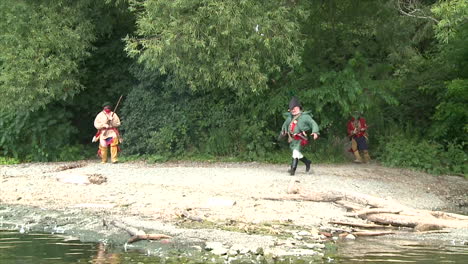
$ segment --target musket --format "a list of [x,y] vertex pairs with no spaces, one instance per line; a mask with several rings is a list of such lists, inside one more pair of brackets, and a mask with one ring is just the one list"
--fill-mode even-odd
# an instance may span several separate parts
[[124,95],[121,95],[114,109],[111,117],[113,117],[114,113],[116,112],[119,105],[123,96]]

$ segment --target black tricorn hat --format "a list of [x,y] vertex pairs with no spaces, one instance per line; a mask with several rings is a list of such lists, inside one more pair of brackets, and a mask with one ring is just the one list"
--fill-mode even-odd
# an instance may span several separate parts
[[293,96],[290,102],[289,103],[289,110],[291,110],[295,107],[297,106],[301,108],[302,108],[302,107],[297,97]]

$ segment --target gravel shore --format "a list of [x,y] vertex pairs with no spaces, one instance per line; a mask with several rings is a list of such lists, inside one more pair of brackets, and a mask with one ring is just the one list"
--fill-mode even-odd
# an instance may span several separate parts
[[[463,213],[468,211],[468,181],[458,176],[436,176],[408,170],[387,168],[374,164],[314,165],[311,173],[304,173],[304,167],[299,167],[296,176],[292,177],[287,174],[287,165],[274,165],[255,163],[209,163],[187,162],[152,164],[137,162],[114,164],[100,164],[96,160],[64,163],[36,163],[0,166],[1,191],[0,196],[0,216],[4,222],[14,222],[31,226],[50,220],[63,229],[92,230],[104,239],[120,232],[116,227],[109,227],[109,221],[117,220],[133,227],[171,235],[175,240],[201,242],[221,242],[228,249],[235,245],[242,245],[253,251],[259,248],[269,253],[291,250],[291,244],[305,236],[312,236],[318,230],[330,225],[329,221],[350,221],[345,209],[333,203],[297,201],[273,201],[262,198],[285,195],[290,180],[297,179],[304,190],[325,192],[330,191],[351,191],[383,198],[390,198],[408,206],[419,209],[440,210]],[[290,229],[291,237],[287,238],[275,236],[275,229]],[[467,236],[468,230],[458,230],[446,239]],[[254,226],[268,227],[269,232],[256,232]],[[302,242],[303,247],[313,248],[312,242]],[[214,223],[209,226],[200,226],[200,222]],[[233,231],[227,231],[226,226],[232,223]],[[119,239],[116,244],[126,240],[124,235]],[[324,237],[317,236],[314,241],[319,241]],[[216,223],[222,223],[223,228],[217,227]],[[192,223],[198,228],[189,228]]]

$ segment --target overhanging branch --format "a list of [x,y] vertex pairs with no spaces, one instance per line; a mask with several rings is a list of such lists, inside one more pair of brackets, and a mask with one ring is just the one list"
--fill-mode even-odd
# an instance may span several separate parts
[[398,11],[402,14],[408,16],[421,19],[428,19],[434,21],[435,23],[439,23],[439,20],[431,16],[424,14],[424,12],[422,9],[418,8],[419,2],[419,0],[396,0],[396,3]]

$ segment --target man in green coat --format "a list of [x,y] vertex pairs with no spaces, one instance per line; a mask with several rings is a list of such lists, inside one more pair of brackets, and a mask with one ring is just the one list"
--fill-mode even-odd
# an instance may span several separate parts
[[315,141],[318,137],[319,133],[319,128],[316,122],[312,118],[312,114],[309,112],[303,112],[302,107],[297,98],[293,97],[289,104],[289,113],[286,114],[287,117],[282,127],[281,135],[288,135],[288,142],[290,143],[290,147],[292,151],[292,158],[291,167],[289,171],[290,175],[294,175],[299,161],[300,159],[306,166],[306,172],[309,172],[311,164],[311,161],[306,158],[301,152],[302,147],[308,144],[307,131],[311,131],[311,135]]

